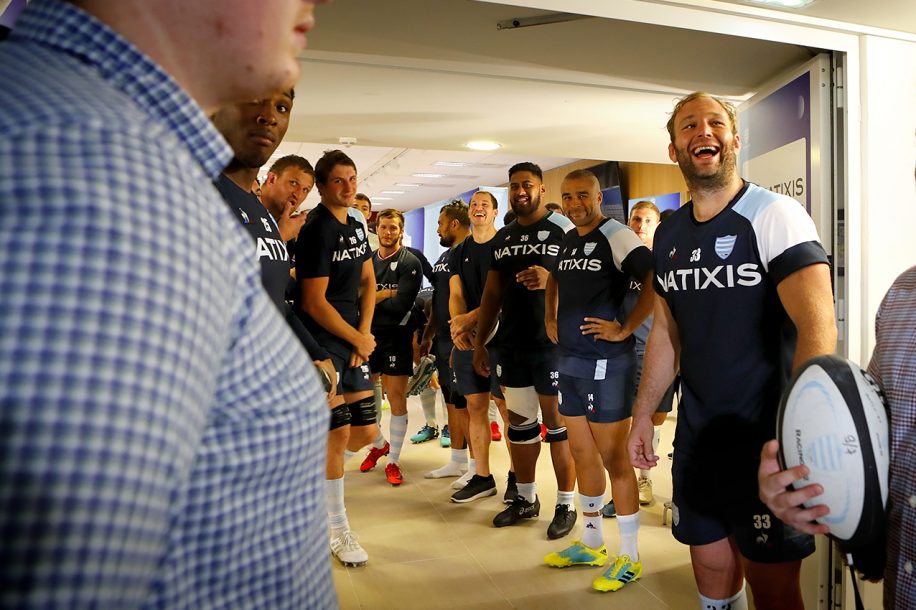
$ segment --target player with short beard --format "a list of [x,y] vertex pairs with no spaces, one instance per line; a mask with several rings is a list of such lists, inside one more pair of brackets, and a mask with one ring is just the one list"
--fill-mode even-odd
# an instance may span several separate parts
[[[540,508],[535,481],[535,470],[541,439],[538,413],[539,407],[548,430],[545,441],[549,444],[558,486],[558,494],[555,513],[547,532],[548,538],[555,539],[569,534],[576,520],[574,500],[575,470],[569,450],[566,427],[558,410],[558,390],[557,351],[547,336],[544,321],[544,292],[549,274],[547,269],[554,265],[563,236],[574,226],[567,218],[547,211],[540,202],[544,191],[542,170],[534,163],[515,164],[509,171],[509,199],[517,220],[499,230],[493,240],[491,264],[481,301],[474,347],[474,368],[483,376],[496,375],[499,385],[503,386],[510,419],[508,432],[519,495],[510,506],[494,518],[494,527],[503,527],[538,516]],[[490,335],[500,311],[498,332],[490,345],[497,361],[491,366],[485,341]]]
[[655,286],[658,297],[627,447],[633,464],[641,469],[655,466],[652,416],[680,367],[682,387],[672,471],[674,536],[689,546],[702,609],[747,608],[744,577],[749,580],[756,608],[803,608],[798,576],[802,558],[814,552],[814,539],[780,522],[758,498],[757,475],[761,446],[772,437],[780,395],[792,369],[815,355],[834,353],[837,338],[828,261],[810,216],[795,200],[742,180],[737,174],[736,156],[741,146],[734,107],[701,91],[679,100],[668,122],[670,159],[679,165],[693,199],[660,224],[654,238]]

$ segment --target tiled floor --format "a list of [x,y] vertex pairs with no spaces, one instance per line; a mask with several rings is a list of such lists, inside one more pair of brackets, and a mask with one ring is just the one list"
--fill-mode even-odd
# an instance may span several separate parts
[[[662,503],[670,498],[670,462],[665,456],[670,452],[676,413],[663,425],[659,468],[653,472],[656,503],[641,510],[640,549],[645,569],[642,579],[615,593],[599,593],[590,589],[591,580],[599,574],[599,568],[553,569],[542,564],[542,556],[566,547],[579,531],[579,524],[567,538],[557,541],[546,540],[546,529],[552,516],[556,495],[556,485],[547,448],[542,449],[537,476],[542,508],[540,519],[501,529],[492,528],[491,518],[500,510],[509,456],[504,442],[491,446],[491,463],[499,488],[499,495],[463,505],[449,502],[451,479],[428,480],[422,474],[447,462],[450,450],[440,448],[438,440],[419,445],[407,443],[400,459],[406,483],[395,489],[383,477],[384,457],[376,469],[364,474],[357,469],[363,456],[353,458],[346,467],[346,499],[350,523],[370,557],[368,565],[346,569],[333,559],[333,575],[342,609],[475,608],[574,609],[611,608],[649,610],[696,608],[698,603],[687,548],[673,540],[669,526],[662,526]],[[424,423],[417,398],[409,399],[409,436]],[[605,539],[612,555],[618,544],[616,520],[604,519]],[[382,421],[387,436],[388,411]]]

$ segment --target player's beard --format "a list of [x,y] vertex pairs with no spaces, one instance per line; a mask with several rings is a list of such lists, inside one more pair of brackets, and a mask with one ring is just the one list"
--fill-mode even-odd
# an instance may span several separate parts
[[733,142],[729,142],[720,146],[718,166],[713,169],[708,169],[701,171],[694,165],[694,157],[688,149],[676,149],[676,157],[680,168],[690,191],[718,191],[730,184],[736,173],[736,154]]
[[447,248],[451,248],[455,240],[454,236],[446,234],[440,237],[440,246]]
[[534,213],[540,206],[540,192],[536,191],[533,195],[531,195],[527,204],[519,204],[514,200],[510,201],[511,208],[517,217],[526,217]]

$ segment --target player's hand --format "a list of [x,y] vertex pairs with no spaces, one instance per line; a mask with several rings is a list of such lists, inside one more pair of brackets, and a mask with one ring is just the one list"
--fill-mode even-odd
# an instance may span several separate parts
[[616,320],[610,321],[592,317],[584,317],[585,324],[580,326],[583,335],[591,335],[596,341],[600,339],[606,341],[617,342],[622,341],[628,337],[629,333],[625,333],[620,323]]
[[470,313],[456,315],[449,320],[450,329],[453,337],[457,334],[470,332],[472,330],[476,327],[476,318]]
[[432,339],[422,339],[418,346],[418,351],[421,358],[429,354],[431,350],[432,346]]
[[788,486],[792,483],[808,475],[809,471],[806,465],[801,465],[785,470],[781,470],[777,458],[779,444],[777,440],[770,440],[762,449],[758,475],[759,497],[781,521],[802,532],[810,534],[826,534],[830,531],[829,526],[813,522],[817,518],[829,514],[829,508],[822,504],[807,509],[802,503],[824,493],[820,484],[810,484],[796,491]]
[[516,274],[516,281],[523,284],[528,290],[541,290],[546,289],[549,273],[546,268],[536,265],[532,266]]
[[545,322],[546,332],[548,337],[553,344],[558,344],[558,331],[557,322],[556,318],[551,320],[546,320]]
[[490,377],[490,369],[489,358],[487,350],[484,346],[474,347],[473,362],[474,370],[480,375],[486,377]]
[[453,343],[460,351],[468,351],[473,349],[473,332],[463,332],[456,335],[453,332]]
[[287,202],[281,215],[278,221],[278,225],[281,237],[284,242],[296,239],[306,219],[307,215],[303,213],[292,217],[292,212],[298,207],[291,202]]
[[633,418],[629,435],[627,442],[627,451],[633,466],[642,469],[649,469],[656,466],[658,461],[658,456],[654,454],[653,445],[654,427],[650,418]]
[[360,332],[360,337],[357,341],[353,343],[353,351],[361,357],[363,362],[369,359],[369,357],[376,347],[376,342],[374,336],[369,332]]
[[351,353],[348,363],[348,367],[351,368],[357,367],[362,365],[365,361],[357,352],[355,349]]
[[324,360],[318,360],[314,361],[315,366],[326,374],[330,382],[330,390],[328,391],[327,398],[330,402],[335,396],[337,387],[337,374],[332,362],[329,358]]

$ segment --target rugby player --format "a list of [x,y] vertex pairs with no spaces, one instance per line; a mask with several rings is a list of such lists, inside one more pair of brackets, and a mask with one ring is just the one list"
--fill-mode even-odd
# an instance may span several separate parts
[[779,397],[792,369],[811,357],[835,352],[837,334],[828,261],[811,218],[796,201],[743,180],[737,173],[736,158],[741,146],[735,110],[730,104],[698,91],[678,101],[668,122],[670,159],[679,165],[693,199],[660,224],[654,239],[656,309],[646,348],[645,366],[636,401],[628,448],[634,467],[655,467],[652,416],[680,366],[682,390],[673,460],[673,535],[689,547],[702,609],[747,608],[744,578],[750,583],[756,608],[803,609],[799,580],[801,560],[815,551],[814,539],[780,522],[758,498],[757,469],[762,445],[772,437]]
[[[557,350],[547,336],[544,321],[544,291],[549,273],[546,269],[554,266],[564,234],[574,226],[567,218],[546,210],[541,201],[544,191],[542,170],[536,165],[525,161],[509,169],[509,200],[517,219],[500,230],[493,239],[491,262],[479,310],[477,331],[474,340],[474,369],[485,377],[495,372],[499,385],[503,387],[510,419],[508,433],[519,494],[511,505],[494,518],[494,527],[507,526],[539,516],[540,502],[536,492],[535,471],[541,440],[538,412],[540,407],[547,428],[546,441],[549,445],[558,487],[558,496],[554,515],[547,532],[548,538],[555,539],[569,534],[576,520],[574,501],[575,471],[567,440],[567,430],[558,410],[557,393],[558,389]],[[499,331],[491,345],[496,361],[491,364],[485,342],[494,326],[499,311]]]
[[559,346],[560,413],[564,416],[576,469],[584,523],[581,538],[564,550],[547,555],[544,562],[555,567],[582,565],[603,566],[609,558],[604,542],[601,512],[605,491],[606,468],[618,507],[619,549],[609,568],[592,583],[594,590],[615,591],[641,577],[643,568],[638,551],[639,510],[636,478],[628,459],[626,443],[635,392],[635,341],[631,336],[651,311],[655,296],[650,287],[642,291],[636,306],[623,324],[616,320],[633,276],[646,284],[651,281],[652,253],[628,227],[601,214],[602,193],[597,177],[587,170],[575,170],[565,177],[560,188],[564,210],[577,229],[566,234],[546,290],[545,321],[548,337]]

